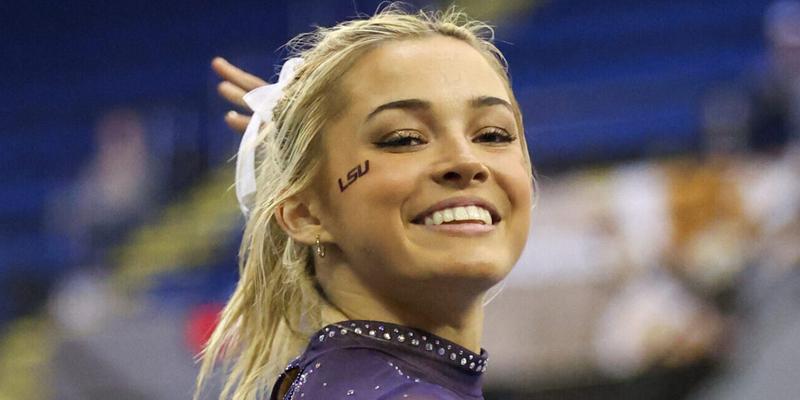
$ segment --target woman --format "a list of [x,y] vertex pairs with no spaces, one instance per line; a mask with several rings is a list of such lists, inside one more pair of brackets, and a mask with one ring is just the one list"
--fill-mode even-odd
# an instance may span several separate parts
[[[284,65],[277,104],[264,115],[256,141],[256,191],[251,195],[240,193],[248,219],[240,253],[240,280],[203,354],[198,393],[219,357],[225,359],[226,380],[221,398],[258,399],[271,392],[271,399],[420,399],[480,399],[487,354],[480,348],[484,294],[510,272],[526,241],[533,193],[532,169],[525,144],[520,111],[512,93],[503,57],[491,43],[491,29],[453,9],[439,13],[407,13],[392,5],[368,19],[350,21],[297,38],[289,44],[296,56],[288,73]],[[260,82],[252,76],[249,80],[218,59],[214,68],[239,80],[222,84],[220,90],[235,101],[238,87]],[[240,116],[228,115],[231,126],[241,126]]]

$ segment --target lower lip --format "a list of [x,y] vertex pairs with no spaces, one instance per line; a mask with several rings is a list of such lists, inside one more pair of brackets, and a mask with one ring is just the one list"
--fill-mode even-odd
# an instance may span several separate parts
[[449,234],[469,236],[485,234],[496,229],[495,225],[490,225],[470,223],[462,223],[460,224],[449,224],[431,225],[417,224],[425,229],[437,232]]

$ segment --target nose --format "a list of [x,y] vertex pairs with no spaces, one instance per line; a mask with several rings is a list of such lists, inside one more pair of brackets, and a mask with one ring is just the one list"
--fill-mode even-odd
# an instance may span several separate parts
[[434,175],[434,180],[441,185],[460,189],[468,187],[473,184],[485,182],[489,176],[489,171],[485,164],[478,159],[468,149],[459,149],[455,154],[451,154],[437,169]]

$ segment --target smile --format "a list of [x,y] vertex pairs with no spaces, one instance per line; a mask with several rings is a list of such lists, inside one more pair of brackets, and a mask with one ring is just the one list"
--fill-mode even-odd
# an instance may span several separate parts
[[429,216],[424,218],[424,224],[429,226],[432,225],[438,225],[452,223],[456,223],[477,222],[486,225],[492,225],[492,220],[491,213],[487,210],[481,207],[474,205],[462,206],[448,208],[441,210],[435,211]]
[[411,221],[413,224],[422,225],[429,227],[451,227],[454,229],[468,228],[468,226],[489,228],[500,222],[501,218],[493,204],[478,197],[469,196],[471,197],[457,197],[444,200],[433,205],[423,212],[419,214]]

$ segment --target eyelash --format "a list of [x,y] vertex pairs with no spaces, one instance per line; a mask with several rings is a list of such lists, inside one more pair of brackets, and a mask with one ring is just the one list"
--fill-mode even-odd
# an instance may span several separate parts
[[396,131],[387,139],[380,142],[375,143],[377,147],[381,148],[394,147],[403,147],[412,145],[407,141],[413,140],[417,140],[421,144],[425,144],[424,139],[421,135],[411,131]]
[[[413,145],[408,141],[415,140],[421,143],[418,144],[425,144],[424,137],[421,135],[411,131],[397,131],[388,139],[374,144],[379,148],[412,146]],[[496,144],[513,142],[517,139],[516,136],[500,128],[492,128],[481,133],[476,139],[491,137],[494,140],[479,140],[478,143],[491,143]]]
[[516,136],[502,129],[498,128],[490,128],[490,129],[481,133],[478,138],[492,137],[496,140],[482,141],[480,142],[485,143],[493,143],[497,144],[504,143],[509,143],[513,142],[517,139]]

